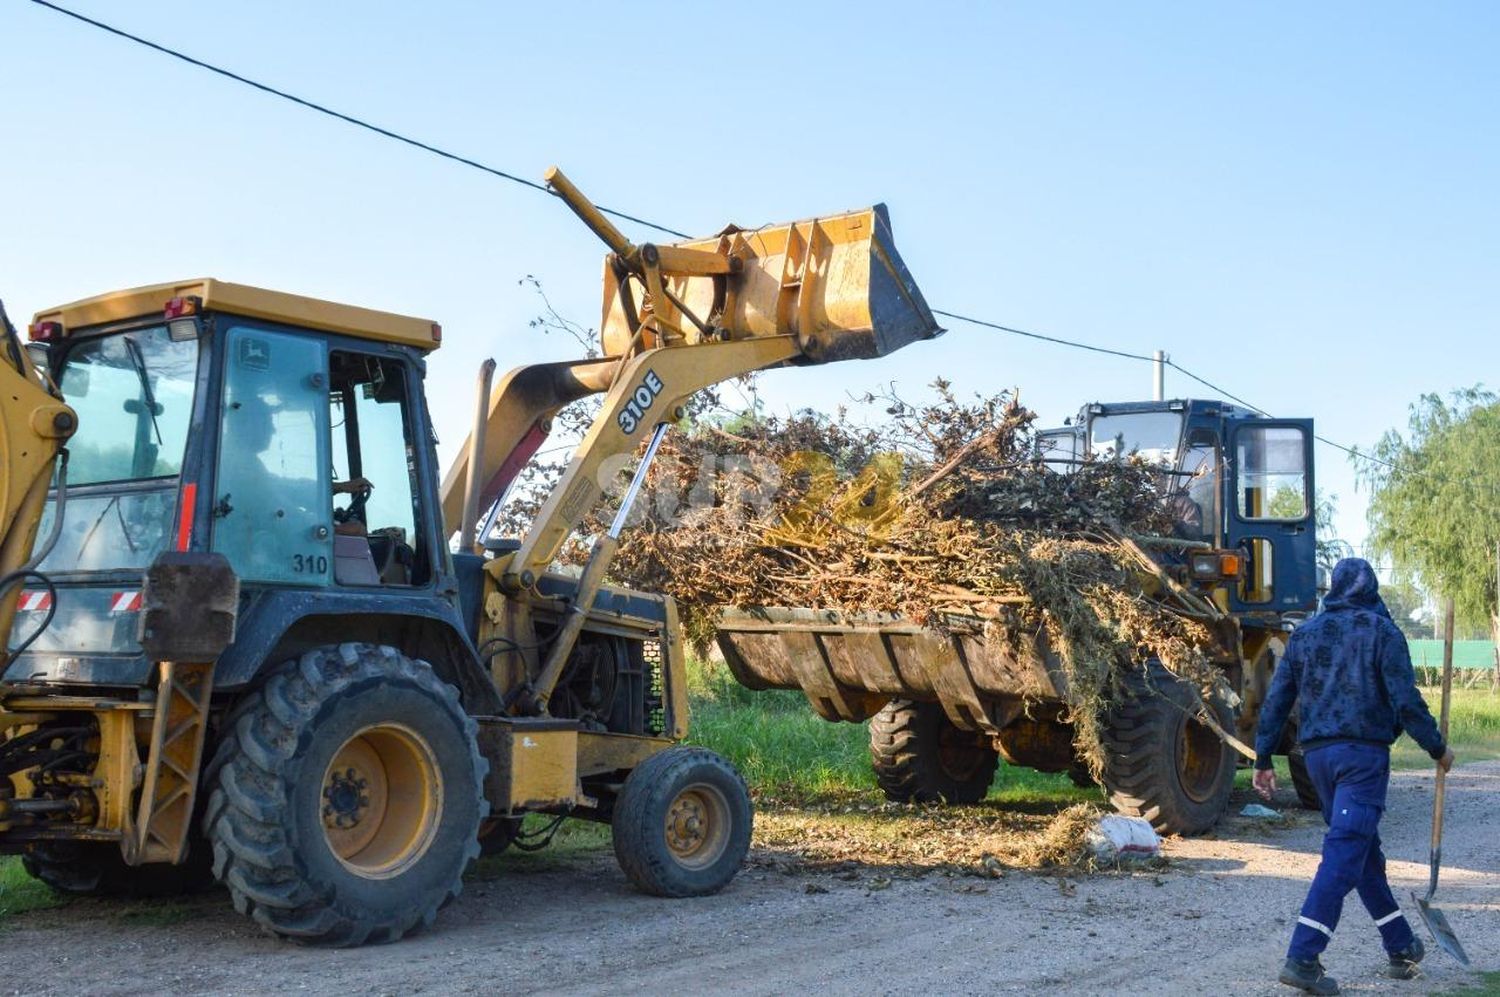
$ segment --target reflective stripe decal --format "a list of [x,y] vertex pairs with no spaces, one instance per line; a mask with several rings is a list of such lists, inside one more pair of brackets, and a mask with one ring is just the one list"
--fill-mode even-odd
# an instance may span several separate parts
[[19,598],[17,606],[18,611],[28,612],[35,611],[44,611],[50,608],[52,604],[52,597],[50,592],[44,591],[23,591]]
[[196,483],[190,482],[183,485],[181,490],[178,515],[178,530],[176,540],[176,551],[188,551],[194,521],[197,489]]
[[114,593],[111,601],[110,612],[114,613],[127,612],[136,612],[141,609],[142,599],[141,592],[137,590]]
[[1298,916],[1298,923],[1312,928],[1322,933],[1331,938],[1333,934],[1332,929],[1322,923],[1305,916]]
[[1395,920],[1404,916],[1399,908],[1387,915],[1374,921],[1376,927],[1381,927]]

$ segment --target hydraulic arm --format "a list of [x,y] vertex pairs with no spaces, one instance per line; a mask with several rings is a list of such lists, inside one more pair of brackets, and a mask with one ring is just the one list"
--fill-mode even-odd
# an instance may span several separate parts
[[[473,521],[462,514],[493,503],[545,438],[552,416],[564,405],[593,393],[605,393],[601,410],[517,550],[490,563],[488,570],[502,591],[512,596],[531,591],[569,534],[603,493],[608,464],[683,417],[682,405],[696,391],[734,377],[777,366],[877,357],[942,332],[893,246],[885,206],[750,230],[729,227],[715,237],[672,245],[632,244],[554,167],[546,182],[611,249],[605,260],[600,359],[520,368],[506,376],[488,401],[488,419],[480,419],[442,486],[445,521],[465,546],[478,543]],[[522,709],[541,713],[576,639],[616,547],[623,511],[615,526],[597,540],[560,633],[552,641]],[[479,491],[465,503],[464,482],[476,482]]]
[[40,558],[32,555],[47,495],[62,448],[76,426],[76,416],[64,403],[45,373],[37,369],[0,304],[0,674],[10,659],[7,641],[21,588]]

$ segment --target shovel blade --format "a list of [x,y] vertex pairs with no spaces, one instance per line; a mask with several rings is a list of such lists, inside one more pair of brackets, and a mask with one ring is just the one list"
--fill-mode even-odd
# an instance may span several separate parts
[[1469,965],[1470,961],[1460,942],[1442,911],[1427,900],[1419,897],[1413,892],[1413,898],[1422,919],[1438,946],[1463,965]]

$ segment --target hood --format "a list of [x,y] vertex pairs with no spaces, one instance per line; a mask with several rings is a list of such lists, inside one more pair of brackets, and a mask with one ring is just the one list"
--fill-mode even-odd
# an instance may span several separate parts
[[1335,565],[1331,577],[1329,590],[1323,601],[1324,610],[1357,609],[1375,612],[1389,619],[1389,614],[1378,593],[1379,584],[1373,568],[1362,558],[1344,558]]

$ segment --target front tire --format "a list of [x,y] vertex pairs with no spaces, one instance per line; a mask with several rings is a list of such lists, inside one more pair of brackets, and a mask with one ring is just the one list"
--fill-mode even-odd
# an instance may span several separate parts
[[345,946],[392,941],[431,925],[439,909],[460,894],[463,872],[479,854],[478,828],[488,809],[482,790],[488,766],[477,750],[477,724],[464,712],[455,689],[440,680],[425,662],[411,660],[391,647],[350,643],[317,649],[284,664],[234,712],[234,722],[220,742],[212,767],[216,774],[204,824],[214,850],[214,874],[230,888],[236,908],[275,934],[310,944]]
[[[1154,661],[1143,671],[1134,671],[1125,679],[1125,698],[1111,711],[1105,736],[1106,755],[1103,780],[1113,806],[1122,813],[1147,819],[1160,834],[1197,834],[1211,829],[1225,810],[1231,792],[1237,761],[1235,752],[1208,727],[1195,719],[1196,702],[1195,691]],[[1216,699],[1209,703],[1217,721],[1225,730],[1234,730],[1234,716],[1227,706]]]
[[702,748],[672,747],[652,756],[631,772],[615,804],[612,817],[613,844],[618,863],[632,883],[644,892],[661,897],[695,897],[719,892],[738,872],[748,851],[753,821],[751,802],[744,780],[728,761],[715,753]]
[[985,798],[998,766],[998,753],[983,734],[960,730],[949,721],[940,704],[895,700],[883,707],[869,722],[871,762],[878,783],[888,800],[895,802],[974,804]]

